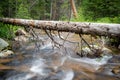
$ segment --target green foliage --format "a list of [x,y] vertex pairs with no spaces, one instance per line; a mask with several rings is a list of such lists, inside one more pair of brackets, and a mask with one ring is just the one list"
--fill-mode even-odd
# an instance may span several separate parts
[[103,18],[97,19],[97,22],[100,22],[105,23],[103,22],[110,23],[111,21],[111,19],[109,17],[105,17]]
[[116,17],[115,17],[110,20],[114,23],[120,23],[120,16]]
[[26,6],[22,4],[20,4],[18,11],[16,14],[17,19],[18,18],[29,19],[30,19],[30,14]]
[[[59,20],[69,20],[69,19],[71,15],[69,0],[24,0],[26,1],[20,0],[1,0],[0,3],[1,3],[0,8],[0,17],[12,17],[30,19],[45,19],[50,20],[48,19]],[[76,21],[93,22],[99,22],[116,23],[120,23],[120,0],[88,0],[75,0],[77,10],[78,14],[78,18],[76,19],[72,19],[72,21]]]
[[12,39],[15,35],[14,34],[16,30],[18,30],[19,27],[17,26],[13,26],[8,24],[0,23],[0,37],[8,39]]
[[120,17],[118,16],[119,17],[109,18],[111,17],[106,17],[98,19],[97,18],[97,22],[100,22],[105,23],[103,22],[108,23],[120,23]]
[[82,0],[81,9],[82,7],[82,14],[84,15],[84,19],[87,20],[97,22],[95,21],[100,22],[109,22],[120,23],[118,22],[120,15],[119,16],[120,13],[120,8],[119,3],[120,5],[120,0],[112,0],[114,1],[108,0]]
[[[82,12],[82,8],[79,8],[78,11],[78,18],[72,18],[72,21],[77,21],[80,22],[78,21],[82,22],[87,21],[87,19],[86,21]],[[89,20],[88,19],[88,21],[89,21]]]
[[0,17],[3,17],[2,12],[2,8],[0,6]]
[[[37,1],[33,0],[31,4],[31,2],[29,2],[29,6],[31,17],[34,19],[49,19],[50,17],[50,9],[51,5],[50,1],[52,0],[35,0]],[[33,4],[33,2],[34,2],[34,3]]]

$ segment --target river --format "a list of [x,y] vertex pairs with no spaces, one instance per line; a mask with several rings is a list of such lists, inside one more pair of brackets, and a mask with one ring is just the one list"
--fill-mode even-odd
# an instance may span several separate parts
[[[119,68],[118,71],[120,68],[120,57],[118,54],[117,56],[111,55],[105,55],[101,57],[97,58],[80,57],[80,56],[75,53],[75,47],[76,45],[77,47],[78,43],[74,43],[80,40],[78,36],[79,35],[70,34],[70,35],[67,40],[74,41],[74,42],[65,42],[63,47],[56,48],[58,47],[52,47],[56,45],[46,36],[47,35],[41,37],[41,35],[39,38],[46,42],[43,43],[38,40],[38,42],[36,41],[30,40],[32,41],[26,44],[25,44],[21,47],[15,52],[16,54],[14,57],[1,60],[1,69],[4,74],[1,78],[0,80],[120,80],[120,72],[116,73],[111,70],[114,68]],[[60,42],[58,43],[62,43],[65,41],[60,40],[57,35],[54,40]],[[63,37],[64,37],[67,35],[65,32]],[[77,51],[79,48],[76,49]]]

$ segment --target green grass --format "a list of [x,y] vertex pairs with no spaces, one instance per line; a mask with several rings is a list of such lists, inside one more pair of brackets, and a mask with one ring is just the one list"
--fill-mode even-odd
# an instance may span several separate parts
[[91,22],[104,23],[120,23],[120,15],[119,15],[115,17],[104,17],[92,19],[94,18],[90,15],[89,14],[89,18],[88,16],[86,17],[83,13],[83,9],[81,8],[79,9],[78,10],[78,17],[76,18],[73,17],[71,20],[71,21],[78,22]]

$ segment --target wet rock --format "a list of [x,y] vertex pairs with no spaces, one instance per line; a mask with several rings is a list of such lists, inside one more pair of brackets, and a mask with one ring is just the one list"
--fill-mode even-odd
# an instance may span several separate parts
[[14,38],[14,41],[12,41],[12,45],[10,46],[12,46],[12,50],[17,51],[24,46],[28,47],[29,46],[25,44],[30,44],[29,41],[29,37],[28,36],[20,35],[22,36],[18,36]]
[[12,50],[15,51],[19,50],[21,46],[21,45],[19,41],[13,41],[11,47],[12,45]]
[[27,42],[28,40],[29,39],[25,36],[21,35],[22,36],[18,36],[13,39],[16,41]]
[[14,52],[10,50],[7,50],[8,45],[9,46],[8,42],[7,42],[4,40],[0,38],[0,58],[5,58],[10,56],[14,54]]
[[82,49],[81,53],[76,53],[82,57],[96,58],[101,57],[103,56],[101,55],[105,55],[109,54],[110,55],[112,53],[111,50],[107,49],[109,48],[103,47],[104,48],[97,46],[99,45],[90,45],[91,48],[87,47],[82,48]]
[[8,57],[14,54],[14,52],[10,50],[5,50],[0,52],[0,57],[3,58]]
[[20,29],[15,32],[16,38],[15,36],[14,41],[21,43],[23,43],[23,44],[29,41],[29,38],[27,33],[25,33],[27,32],[22,29]]
[[112,72],[115,74],[120,74],[120,66],[117,66],[113,68]]
[[109,58],[108,63],[102,66],[100,70],[99,68],[100,73],[113,76],[117,78],[119,78],[118,80],[120,79],[120,59],[120,55],[114,55],[110,60]]
[[120,63],[120,55],[114,55],[109,61],[108,59],[108,63]]
[[4,40],[0,38],[0,51],[8,46],[9,46],[8,42],[7,42]]
[[15,34],[16,36],[27,35],[26,31],[22,30],[24,29],[20,29],[16,31]]

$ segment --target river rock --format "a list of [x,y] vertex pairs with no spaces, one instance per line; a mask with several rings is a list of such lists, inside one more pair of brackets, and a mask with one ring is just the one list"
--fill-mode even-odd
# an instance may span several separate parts
[[28,41],[28,35],[26,31],[22,29],[20,29],[15,32],[16,37],[13,39],[16,41],[24,42]]
[[109,49],[105,47],[103,47],[96,45],[90,45],[91,49],[88,47],[86,47],[82,48],[82,52],[80,53],[76,53],[82,57],[86,57],[93,58],[102,57],[104,55],[111,55],[112,51]]
[[27,35],[26,31],[22,29],[20,29],[16,31],[15,34],[17,36],[23,35]]
[[23,42],[27,42],[29,40],[26,36],[20,35],[22,36],[18,36],[13,39],[16,41]]
[[114,55],[109,61],[108,59],[108,63],[120,63],[120,55]]
[[14,52],[10,50],[5,50],[0,52],[0,57],[2,58],[9,57],[9,56],[14,54]]
[[8,46],[9,46],[8,42],[7,42],[4,40],[0,38],[0,51]]
[[120,66],[117,66],[113,68],[112,71],[114,74],[120,74]]

